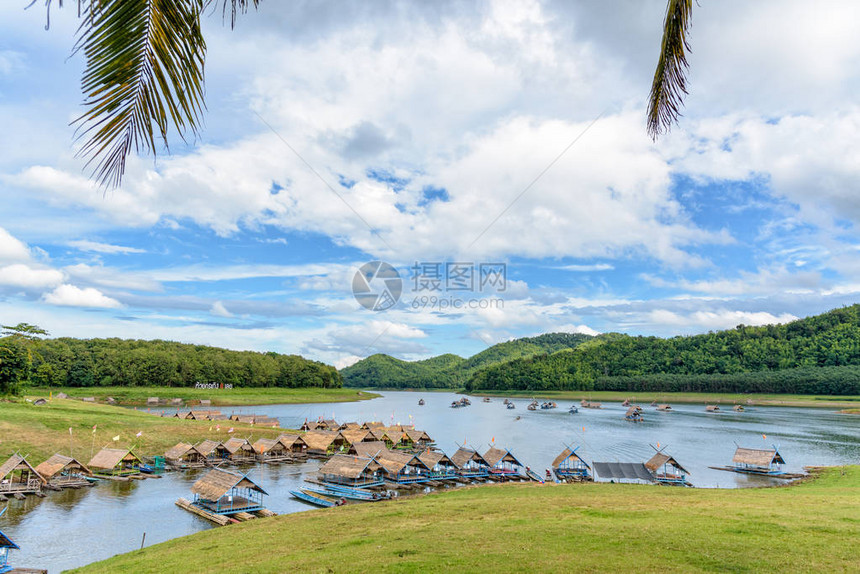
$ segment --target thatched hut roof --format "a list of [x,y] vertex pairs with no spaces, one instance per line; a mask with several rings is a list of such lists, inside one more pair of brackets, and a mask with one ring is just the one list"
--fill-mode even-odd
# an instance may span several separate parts
[[657,452],[651,459],[644,463],[647,469],[653,472],[655,472],[665,464],[672,466],[685,473],[690,474],[690,472],[682,466],[672,457],[661,452]]
[[768,467],[772,464],[784,464],[785,462],[777,450],[773,449],[768,450],[754,449],[738,447],[732,459],[733,463],[762,467]]
[[340,425],[339,430],[358,430],[362,428],[360,424],[357,422],[345,422]]
[[380,441],[384,439],[387,435],[386,436],[385,430],[380,427],[376,427],[369,429],[367,429],[370,436],[374,440]]
[[206,455],[192,445],[187,443],[180,442],[165,453],[165,458],[169,460],[178,460],[190,453],[196,453],[205,457]]
[[298,442],[302,445],[307,446],[305,442],[302,437],[296,434],[282,434],[277,437],[277,440],[281,442],[286,448],[291,449],[296,442]]
[[430,470],[430,468],[415,455],[385,450],[378,455],[376,459],[387,471],[396,474],[400,472],[405,466],[415,466]]
[[473,460],[478,463],[488,465],[486,460],[475,450],[464,447],[460,447],[454,455],[450,457],[451,461],[459,468],[463,468],[468,462]]
[[24,457],[17,453],[15,453],[2,465],[0,465],[0,481],[16,470],[28,470],[37,476],[43,483],[46,482],[45,478],[41,476],[31,464]]
[[636,406],[632,406],[627,409],[625,416],[627,418],[641,418],[641,408]]
[[591,468],[580,455],[573,451],[569,448],[565,448],[552,462],[552,468],[557,468],[566,460],[571,457],[575,458],[582,462],[587,468]]
[[521,466],[525,466],[517,460],[508,450],[499,449],[492,446],[487,452],[482,455],[484,459],[490,467],[494,467],[501,462],[505,462]]
[[373,429],[384,428],[384,423],[377,421],[372,421],[363,423],[361,428],[370,430]]
[[672,407],[668,404],[660,404],[657,406],[657,410],[662,411],[667,411],[672,410]]
[[205,456],[209,456],[213,452],[220,446],[223,446],[221,442],[207,439],[198,444],[195,448],[202,454]]
[[325,430],[335,430],[339,429],[340,425],[338,422],[333,419],[326,419],[318,422],[318,428]]
[[124,461],[130,461],[134,460],[141,462],[139,458],[131,450],[108,448],[104,448],[92,458],[87,465],[90,469],[105,470],[109,470],[117,467]]
[[352,444],[350,451],[354,451],[359,457],[371,458],[384,451],[388,451],[386,444],[381,441],[366,441]]
[[246,476],[220,469],[213,469],[194,483],[192,487],[192,493],[197,494],[201,499],[214,501],[219,499],[228,493],[234,488],[248,488],[268,495],[266,491]]
[[355,456],[344,455],[336,454],[320,467],[320,473],[330,475],[334,475],[351,479],[357,479],[369,472],[375,472],[381,468],[380,464],[373,459]]
[[286,447],[277,439],[259,438],[253,445],[253,449],[259,454],[263,454],[270,451],[277,446],[280,446],[281,448],[275,450],[282,450]]
[[233,454],[240,450],[253,451],[253,447],[247,439],[237,437],[233,437],[223,443],[224,448],[226,448],[229,453]]
[[417,455],[418,457],[427,467],[432,469],[434,467],[438,464],[447,464],[452,466],[456,466],[450,458],[442,452],[428,449]]
[[369,431],[360,429],[346,429],[339,431],[340,433],[349,444],[353,444],[364,441],[369,438],[373,438]]
[[196,420],[212,420],[210,417],[214,415],[219,415],[222,413],[217,410],[190,410],[187,417]]
[[715,405],[707,405],[706,407],[706,411],[709,412],[716,412],[720,411],[720,410],[719,406]]
[[38,465],[35,469],[44,479],[49,479],[65,470],[73,470],[87,474],[91,474],[90,470],[83,464],[73,458],[57,453],[45,461]]
[[334,431],[314,430],[305,433],[302,438],[308,446],[308,450],[319,451],[326,451],[332,444],[339,433]]
[[410,438],[414,442],[432,442],[432,438],[424,431],[413,429],[407,429],[405,432]]

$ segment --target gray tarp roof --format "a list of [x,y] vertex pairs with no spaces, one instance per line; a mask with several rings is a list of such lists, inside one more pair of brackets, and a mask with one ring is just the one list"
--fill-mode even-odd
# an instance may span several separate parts
[[615,462],[593,462],[594,469],[600,478],[609,479],[635,479],[653,482],[654,478],[651,472],[647,469],[643,463]]

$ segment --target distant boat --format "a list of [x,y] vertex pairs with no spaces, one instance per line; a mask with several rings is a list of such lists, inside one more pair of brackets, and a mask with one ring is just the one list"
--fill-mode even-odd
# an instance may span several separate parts
[[418,404],[420,406],[424,406],[425,404],[425,400],[422,398],[423,399],[419,399]]
[[574,405],[572,405],[569,409],[569,414],[574,414],[578,413],[578,408]]
[[483,402],[487,403],[491,402],[491,401],[490,397],[484,397],[483,400]]
[[509,402],[506,404],[506,408],[509,410],[514,409],[516,408],[514,403],[513,402]]
[[528,405],[527,409],[531,411],[533,411],[537,410],[537,407],[535,403],[532,403]]
[[671,406],[668,404],[661,404],[657,406],[656,410],[659,411],[668,412],[673,410]]
[[707,405],[705,410],[708,412],[719,412],[720,410],[719,406],[713,405]]
[[738,412],[742,412],[746,409],[741,405],[735,405],[733,408],[734,411]]
[[303,501],[314,505],[328,508],[329,507],[339,506],[344,504],[344,499],[339,497],[339,499],[315,493],[308,490],[301,490],[299,491],[290,491],[290,494],[294,497]]

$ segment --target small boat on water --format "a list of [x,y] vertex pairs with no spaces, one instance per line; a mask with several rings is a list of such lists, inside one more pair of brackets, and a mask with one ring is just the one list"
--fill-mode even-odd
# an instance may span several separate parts
[[578,413],[578,408],[574,405],[573,405],[568,409],[569,414],[574,414]]
[[705,412],[720,412],[720,410],[719,406],[715,405],[707,405],[705,410],[707,411]]
[[390,498],[390,492],[382,493],[362,488],[351,487],[327,482],[320,487],[336,496],[341,496],[348,499],[365,500],[378,500],[384,498]]
[[344,505],[345,501],[343,497],[337,498],[315,493],[307,489],[303,489],[298,491],[290,491],[290,493],[293,497],[308,503],[325,508]]
[[661,404],[657,406],[656,410],[658,411],[665,412],[669,412],[673,410],[671,406],[668,404]]
[[583,399],[581,402],[581,406],[585,408],[598,409],[602,408],[602,404],[598,402],[593,402]]
[[735,405],[732,409],[736,412],[744,412],[745,410],[744,406],[740,405]]
[[492,401],[491,400],[490,397],[484,397],[483,400],[484,403],[488,403]]
[[308,487],[302,490],[324,497],[328,497],[341,498],[360,501],[378,501],[388,497],[376,492],[369,492],[366,494],[359,493],[354,491],[350,492],[342,492],[334,490],[329,490],[327,487],[313,488]]
[[533,411],[537,410],[537,407],[535,403],[532,403],[527,406],[527,408],[528,410]]
[[506,405],[510,403],[510,400],[507,398],[506,397],[503,401],[503,405],[504,404]]
[[421,399],[419,399],[418,404],[419,406],[423,406],[425,405],[425,401],[422,397]]
[[627,407],[631,406],[630,405],[630,401],[629,399],[625,399],[622,403],[622,406]]
[[509,402],[506,404],[506,408],[509,410],[515,409],[516,408],[514,403],[513,402]]
[[541,404],[540,408],[543,409],[552,409],[557,408],[557,403],[556,403],[552,401],[548,401]]

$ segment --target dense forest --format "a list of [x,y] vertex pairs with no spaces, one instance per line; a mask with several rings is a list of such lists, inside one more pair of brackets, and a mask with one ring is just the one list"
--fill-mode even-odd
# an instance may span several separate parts
[[0,338],[0,394],[16,393],[25,385],[86,387],[97,386],[161,386],[184,387],[200,383],[222,383],[240,387],[342,387],[342,378],[334,367],[297,356],[274,353],[242,352],[213,347],[156,340],[90,339],[86,340],[69,338],[45,339],[8,330],[9,336]]
[[693,336],[663,338],[620,335],[601,336],[575,349],[518,359],[479,370],[472,375],[466,386],[470,390],[618,390],[748,392],[831,394],[860,394],[860,304],[781,325],[751,327],[740,325],[734,329]]
[[476,371],[485,367],[496,365],[519,358],[555,352],[564,349],[571,349],[592,340],[591,336],[582,334],[552,333],[530,338],[524,338],[497,344],[467,359],[451,354],[446,354],[420,361],[408,362],[383,354],[373,355],[341,371],[346,386],[358,387],[401,388],[462,388]]

